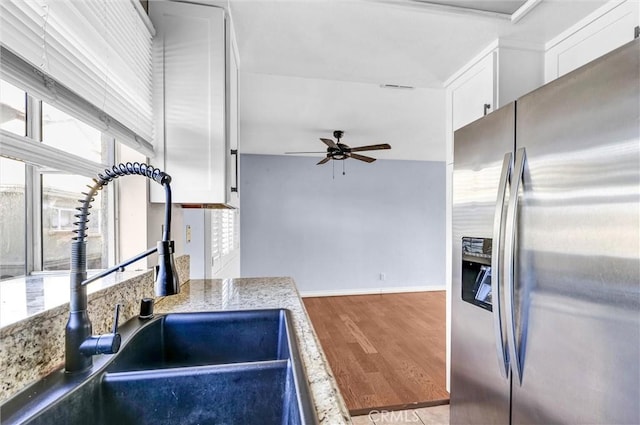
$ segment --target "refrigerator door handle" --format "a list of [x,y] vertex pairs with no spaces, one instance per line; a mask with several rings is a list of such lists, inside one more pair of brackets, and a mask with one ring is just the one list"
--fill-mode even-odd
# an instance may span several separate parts
[[525,148],[521,148],[516,151],[515,162],[512,171],[512,182],[506,221],[504,259],[504,268],[505,288],[507,327],[507,341],[511,362],[511,369],[517,379],[518,384],[522,384],[522,366],[521,357],[516,342],[516,323],[514,298],[515,292],[515,258],[518,200],[518,196],[523,176],[524,167],[526,160],[526,153]]
[[503,259],[502,238],[502,233],[504,217],[504,206],[508,184],[510,178],[512,166],[512,153],[508,152],[504,156],[502,168],[499,183],[494,219],[493,232],[492,267],[492,298],[494,331],[495,337],[497,355],[500,373],[503,378],[508,379],[510,370],[508,352],[504,342],[502,319],[502,302],[500,293],[503,279],[502,268]]

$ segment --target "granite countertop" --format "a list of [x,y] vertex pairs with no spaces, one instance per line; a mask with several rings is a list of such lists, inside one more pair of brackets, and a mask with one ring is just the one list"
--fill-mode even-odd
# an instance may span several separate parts
[[164,298],[155,305],[155,313],[253,309],[284,308],[291,310],[298,344],[305,367],[310,389],[316,408],[318,418],[321,425],[332,425],[351,424],[350,416],[347,410],[332,373],[295,285],[293,279],[286,277],[269,277],[267,278],[252,278],[192,280],[182,286],[180,294]]

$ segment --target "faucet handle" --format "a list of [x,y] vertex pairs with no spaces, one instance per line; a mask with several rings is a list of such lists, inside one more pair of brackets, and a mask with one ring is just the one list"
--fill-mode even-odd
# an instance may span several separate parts
[[114,319],[113,332],[111,333],[88,337],[87,339],[83,341],[79,348],[81,353],[88,356],[100,354],[114,354],[118,352],[121,344],[121,336],[117,333],[120,310],[120,304],[116,304],[115,308]]
[[121,305],[117,303],[115,306],[114,317],[113,331],[112,332],[113,334],[117,334],[119,318],[120,313],[120,309]]

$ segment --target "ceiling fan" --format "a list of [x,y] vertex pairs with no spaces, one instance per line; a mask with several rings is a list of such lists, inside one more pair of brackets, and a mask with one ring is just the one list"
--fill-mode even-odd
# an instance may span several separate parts
[[[375,158],[354,153],[355,152],[374,150],[382,150],[391,149],[390,144],[380,144],[355,147],[350,147],[340,141],[344,134],[344,132],[339,130],[333,131],[333,135],[336,139],[335,143],[332,139],[320,138],[321,141],[327,145],[326,154],[326,157],[316,164],[321,165],[326,163],[330,160],[344,160],[348,158],[351,158],[370,163],[376,160]],[[319,153],[324,153],[326,152],[285,152],[285,154]]]

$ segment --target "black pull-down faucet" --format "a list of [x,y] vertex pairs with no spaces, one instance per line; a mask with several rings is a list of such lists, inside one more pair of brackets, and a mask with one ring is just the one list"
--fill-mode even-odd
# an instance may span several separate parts
[[[112,354],[118,352],[120,345],[120,335],[116,332],[119,314],[119,304],[116,308],[113,333],[92,337],[92,327],[87,310],[87,285],[153,253],[158,252],[158,264],[156,268],[155,291],[157,296],[173,295],[178,293],[180,288],[173,258],[174,242],[170,240],[171,208],[171,191],[170,186],[171,176],[149,165],[136,163],[117,164],[110,169],[105,169],[103,174],[98,174],[88,192],[83,192],[85,198],[79,201],[82,205],[77,208],[75,236],[71,246],[70,303],[69,319],[65,329],[65,372],[70,373],[85,371],[93,365],[92,356],[96,354]],[[117,177],[134,174],[144,176],[162,185],[165,189],[165,216],[162,240],[158,242],[157,246],[87,279],[86,266],[86,234],[89,210],[97,192]]]

